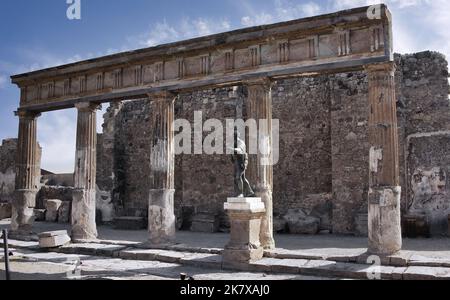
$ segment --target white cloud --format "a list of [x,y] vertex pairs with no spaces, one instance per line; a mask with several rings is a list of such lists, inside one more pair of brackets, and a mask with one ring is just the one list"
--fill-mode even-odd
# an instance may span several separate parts
[[42,148],[42,152],[41,167],[52,172],[59,173],[72,173],[74,170],[76,135],[76,112],[75,108],[70,110],[66,110],[44,113],[38,120],[38,140]]
[[[41,164],[42,168],[55,173],[72,173],[74,171],[76,140],[77,112],[75,108],[66,110],[44,113],[38,120],[38,140],[42,148],[42,157]],[[102,133],[103,115],[107,110],[108,105],[103,105],[101,110],[97,111],[97,132]]]
[[298,3],[294,3],[290,0],[274,0],[274,8],[271,12],[263,11],[258,11],[257,8],[253,7],[247,3],[243,6],[246,12],[245,16],[241,18],[241,25],[246,26],[253,26],[291,20],[299,18],[313,16],[322,13],[322,7],[318,4],[312,1],[307,2],[299,4]]
[[257,6],[252,6],[248,1],[241,4],[244,15],[241,19],[241,26],[252,26],[277,22],[284,21],[352,8],[377,4],[383,2],[387,4],[393,15],[394,47],[395,51],[401,53],[410,53],[428,50],[438,51],[444,53],[450,59],[450,14],[450,1],[446,0],[387,0],[383,1],[377,0],[338,0],[316,1],[301,1],[301,3],[295,2],[291,0],[273,0],[271,9],[262,10]]
[[[450,56],[450,26],[450,1],[446,0],[386,0],[383,2],[387,4],[393,15],[394,47],[396,52],[405,53],[409,53],[427,50],[432,50],[442,52],[449,58]],[[331,6],[335,10],[360,6],[378,4],[380,0],[330,0]]]
[[273,23],[277,20],[270,14],[263,12],[257,14],[244,16],[241,20],[241,24],[244,26],[248,26],[248,27],[260,25]]
[[230,30],[232,25],[225,19],[217,21],[205,18],[200,18],[194,19],[188,18],[184,18],[176,24],[170,24],[165,20],[152,25],[149,31],[141,35],[129,37],[128,40],[129,44],[134,46],[130,48],[142,47],[142,46],[146,47],[153,46],[185,39],[208,35]]

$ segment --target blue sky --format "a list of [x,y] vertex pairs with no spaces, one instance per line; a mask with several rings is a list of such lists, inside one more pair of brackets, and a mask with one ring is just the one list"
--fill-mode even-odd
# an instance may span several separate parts
[[[10,83],[10,75],[118,52],[150,46],[158,44],[250,26],[293,19],[360,6],[378,3],[380,1],[354,0],[326,0],[322,1],[296,0],[169,0],[162,1],[148,0],[81,0],[81,20],[68,20],[66,16],[67,5],[65,0],[0,0],[0,99],[2,106],[0,110],[0,139],[15,137],[17,133],[17,118],[12,114],[18,105],[19,94],[17,88]],[[394,47],[397,52],[406,53],[431,49],[450,55],[450,1],[446,0],[385,0],[394,15]],[[76,115],[74,109],[65,111],[46,113],[40,117],[38,125],[38,139],[43,148],[42,167],[57,172],[72,172],[75,147]],[[99,132],[103,112],[99,111]]]

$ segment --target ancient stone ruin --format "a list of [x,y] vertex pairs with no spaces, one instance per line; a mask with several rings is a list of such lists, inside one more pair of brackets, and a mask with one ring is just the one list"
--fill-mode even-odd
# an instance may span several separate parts
[[[149,232],[149,243],[155,245],[174,241],[176,229],[207,231],[227,231],[230,225],[222,204],[233,194],[233,168],[228,155],[175,155],[173,121],[182,118],[193,122],[195,113],[201,111],[204,119],[279,119],[279,163],[270,167],[261,165],[257,156],[250,157],[249,177],[255,191],[265,205],[260,227],[260,240],[265,249],[274,247],[273,232],[317,234],[321,232],[368,235],[370,252],[387,254],[400,250],[402,219],[423,220],[433,234],[446,234],[450,203],[449,185],[450,159],[450,121],[448,67],[444,56],[434,51],[395,56],[392,49],[391,14],[383,5],[381,19],[368,19],[366,7],[305,19],[251,28],[129,52],[15,76],[12,81],[21,89],[20,106],[17,113],[20,120],[18,141],[6,140],[0,149],[0,202],[12,203],[12,230],[24,233],[32,231],[34,209],[44,209],[48,201],[57,199],[71,202],[70,217],[73,241],[93,240],[97,236],[96,223],[145,224]],[[74,107],[78,110],[75,173],[68,187],[55,187],[47,175],[47,185],[41,185],[39,152],[36,135],[39,114],[49,111]],[[96,133],[96,111],[101,103],[110,103],[101,134]],[[273,141],[271,128],[265,128],[263,134],[269,141]],[[12,160],[11,155],[16,155],[16,169]]]

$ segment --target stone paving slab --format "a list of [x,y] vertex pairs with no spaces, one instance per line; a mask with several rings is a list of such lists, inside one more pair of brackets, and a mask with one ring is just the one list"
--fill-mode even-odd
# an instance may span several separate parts
[[427,257],[415,254],[411,254],[408,265],[413,266],[421,266],[442,267],[446,267],[450,268],[450,259],[446,259],[438,258]]
[[[37,251],[40,249],[39,244],[39,242],[35,241],[22,241],[8,239],[8,246],[10,249],[11,251],[11,248],[22,249],[36,250]],[[3,239],[1,239],[0,243],[0,247],[3,248],[4,246]]]
[[296,274],[300,274],[300,270],[306,265],[307,265],[309,261],[308,260],[298,259],[286,259],[278,260],[274,259],[276,260],[271,261],[270,272],[277,273]]
[[332,249],[317,251],[295,250],[277,249],[272,250],[266,250],[264,255],[267,257],[285,259],[304,259],[323,260],[327,260],[345,262],[356,262],[358,257],[366,253],[367,249]]
[[126,246],[109,245],[93,243],[88,244],[72,244],[66,245],[56,249],[53,249],[53,251],[62,253],[73,254],[95,255],[104,256],[108,256],[112,257],[116,251],[117,252],[126,249]]
[[[166,262],[178,262],[190,254],[221,254],[222,249],[192,247],[182,244],[164,247],[166,249],[140,249],[130,248],[120,243],[114,243],[110,244],[108,240],[100,243],[74,244],[70,244],[57,249],[54,251],[65,253],[106,256],[109,257],[119,257],[127,259],[150,260],[160,260]],[[348,255],[317,254],[315,255],[309,252],[300,250],[299,251],[282,249],[276,249],[265,252],[265,257],[289,260],[318,260],[349,263],[355,263],[368,265],[374,263],[367,259],[371,256],[361,249],[354,250]],[[386,266],[405,267],[411,266],[436,267],[450,267],[450,258],[436,257],[430,257],[416,254],[412,251],[402,251],[398,254],[386,257],[380,257],[382,265]],[[38,250],[39,246],[38,242],[28,241],[9,240],[9,247],[19,249]],[[140,243],[131,242],[128,246],[133,247]],[[0,245],[3,246],[1,241]]]
[[221,269],[222,267],[222,257],[221,255],[213,254],[206,254],[201,253],[197,254],[194,254],[181,258],[180,261],[181,264],[186,265],[203,268],[212,268]]
[[[366,264],[360,264],[319,259],[296,259],[264,258],[259,261],[244,265],[222,266],[222,255],[203,253],[196,253],[167,250],[127,248],[123,246],[99,244],[73,244],[59,248],[53,253],[34,252],[25,255],[28,261],[32,260],[72,264],[73,261],[79,258],[83,261],[82,269],[87,272],[88,276],[116,275],[107,273],[114,267],[115,272],[119,271],[128,272],[130,268],[134,271],[130,273],[128,277],[140,276],[139,271],[152,271],[156,266],[163,271],[165,267],[170,269],[181,265],[204,269],[228,269],[249,272],[257,272],[265,274],[290,274],[300,276],[312,276],[353,279],[377,279],[376,273],[380,275],[381,279],[412,280],[450,279],[450,268],[441,266],[447,262],[440,260],[416,255],[412,255],[409,263],[424,264],[430,263],[430,266],[403,266],[399,267],[391,266],[374,267]],[[26,242],[17,243],[28,247],[28,251],[36,251],[33,247],[34,243]],[[412,253],[401,253],[395,257],[400,260]],[[106,257],[91,261],[87,258],[92,255]],[[90,268],[95,269],[97,273],[89,273]],[[22,255],[17,251],[16,258]]]
[[403,274],[403,279],[406,280],[450,280],[450,268],[434,267],[411,266],[407,268],[407,269]]
[[127,249],[125,250],[119,251],[119,255],[118,256],[123,259],[132,260],[140,260],[151,261],[156,260],[156,256],[159,251],[159,250],[136,249]]
[[190,253],[173,251],[169,250],[160,250],[156,255],[156,260],[163,262],[172,263],[180,263],[182,258],[188,257],[193,254]]

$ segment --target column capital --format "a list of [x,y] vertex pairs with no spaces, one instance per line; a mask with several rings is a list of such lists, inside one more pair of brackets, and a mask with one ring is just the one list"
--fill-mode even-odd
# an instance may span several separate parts
[[75,107],[78,111],[85,112],[93,112],[98,109],[101,105],[96,103],[86,102],[80,102],[82,103],[77,103],[76,102]]
[[380,72],[390,72],[394,73],[396,70],[396,66],[395,62],[391,61],[388,62],[378,63],[366,65],[364,67],[365,71],[369,73]]
[[272,87],[273,83],[271,79],[267,77],[259,77],[257,78],[244,79],[243,81],[243,84],[249,87],[252,86],[264,86],[264,87],[269,89]]
[[24,110],[19,110],[13,113],[21,119],[26,119],[33,120],[39,117],[40,117],[41,113],[39,112]]
[[157,101],[173,101],[177,96],[177,94],[166,90],[162,90],[164,91],[160,91],[152,93],[147,94],[150,100]]

